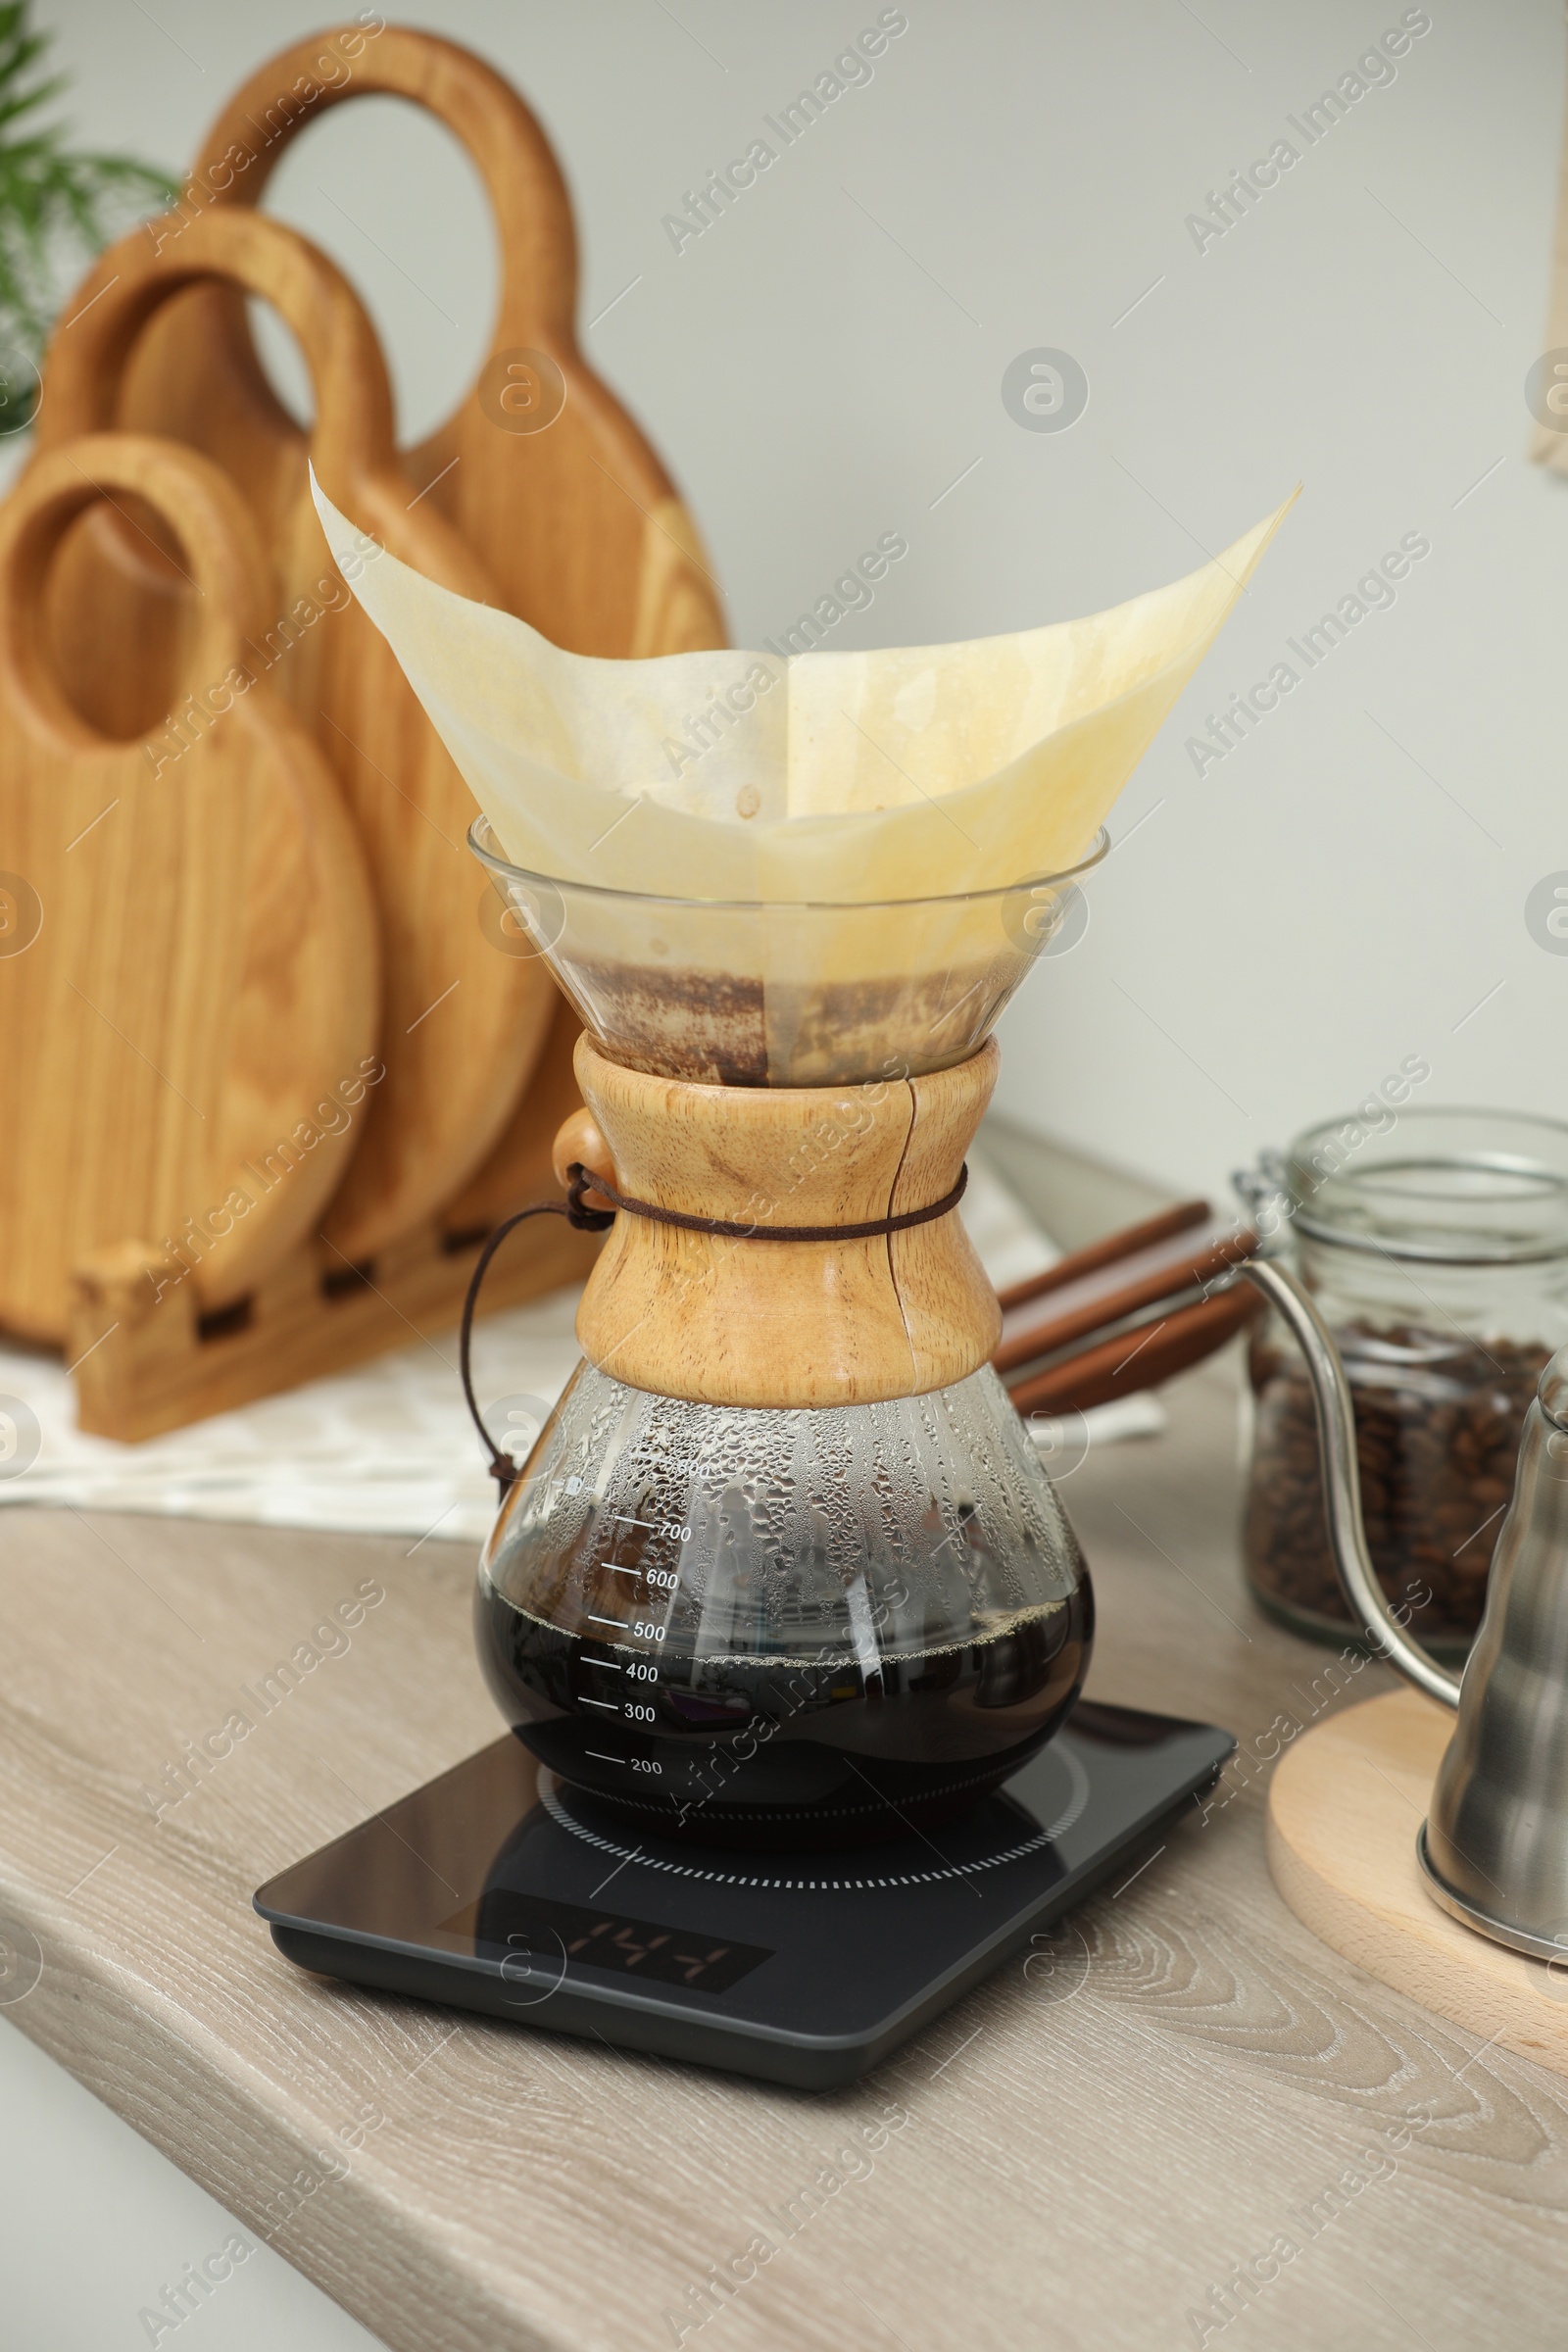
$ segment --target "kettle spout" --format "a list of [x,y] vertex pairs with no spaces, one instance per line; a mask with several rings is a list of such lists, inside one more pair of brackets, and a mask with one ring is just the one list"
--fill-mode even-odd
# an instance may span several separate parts
[[1381,1654],[1424,1693],[1452,1708],[1459,1704],[1460,1682],[1426,1654],[1395,1618],[1369,1556],[1361,1509],[1354,1418],[1350,1392],[1332,1334],[1313,1300],[1292,1274],[1274,1260],[1253,1258],[1241,1270],[1280,1312],[1300,1348],[1314,1397],[1331,1550],[1349,1611]]

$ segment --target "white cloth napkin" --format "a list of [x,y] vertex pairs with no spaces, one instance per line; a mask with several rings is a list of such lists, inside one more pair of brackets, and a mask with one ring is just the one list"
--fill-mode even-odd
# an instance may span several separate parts
[[[43,1351],[0,1343],[0,1421],[18,1432],[14,1450],[0,1453],[0,1503],[140,1512],[298,1528],[405,1535],[415,1540],[483,1541],[495,1516],[496,1493],[462,1397],[456,1332],[136,1446],[82,1434],[76,1426],[74,1393],[60,1358]],[[580,1357],[572,1326],[579,1292],[572,1287],[478,1322],[473,1344],[474,1387],[496,1441],[520,1458]],[[1059,1253],[985,1159],[971,1152],[969,1188],[960,1212],[992,1282],[1002,1289],[1054,1262]],[[1065,1449],[1077,1453],[1086,1432],[1096,1440],[1157,1432],[1165,1418],[1155,1397],[1142,1394],[1076,1417]],[[1063,1450],[1063,1424],[1033,1424],[1048,1461]]]

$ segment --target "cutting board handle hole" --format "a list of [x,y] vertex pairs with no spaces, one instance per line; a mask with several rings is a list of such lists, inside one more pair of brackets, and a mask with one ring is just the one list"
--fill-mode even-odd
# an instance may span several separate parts
[[202,1313],[196,1321],[198,1342],[207,1343],[236,1335],[250,1328],[254,1317],[254,1298],[248,1295],[228,1305]]
[[359,1296],[363,1291],[374,1287],[375,1264],[373,1259],[360,1264],[335,1267],[323,1272],[318,1280],[322,1298],[331,1301]]
[[[35,593],[24,595],[11,652],[30,699],[56,722],[92,745],[132,743],[157,734],[179,699],[184,667],[180,647],[199,623],[200,603],[191,577],[192,561],[167,515],[131,490],[116,488],[110,501],[93,498],[73,514],[52,507],[42,510],[19,552],[23,579]],[[101,579],[107,565],[120,629],[137,649],[134,662],[106,663],[103,658],[105,623],[102,597],[82,593],[84,565]]]
[[[368,91],[352,104],[302,120],[267,184],[267,210],[303,233],[337,263],[361,292],[380,333],[395,393],[399,442],[413,448],[445,427],[466,399],[493,350],[501,291],[501,251],[494,203],[472,154],[449,126],[416,99]],[[271,304],[252,298],[245,306],[259,364],[275,398],[298,425],[309,432],[316,416],[316,391],[297,342]],[[409,272],[388,257],[392,252],[409,256]]]

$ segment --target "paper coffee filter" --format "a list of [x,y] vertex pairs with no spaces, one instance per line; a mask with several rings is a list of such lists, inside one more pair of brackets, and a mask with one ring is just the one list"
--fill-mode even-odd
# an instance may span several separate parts
[[[355,529],[312,478],[316,502],[334,560],[392,649],[514,863],[564,882],[675,898],[855,905],[992,891],[1076,863],[1250,576],[1295,496],[1199,571],[1102,613],[1007,635],[939,646],[780,657],[719,650],[622,662],[569,654],[513,615],[462,597],[421,576]],[[839,952],[866,976],[888,968],[885,926],[874,918],[844,927]]]

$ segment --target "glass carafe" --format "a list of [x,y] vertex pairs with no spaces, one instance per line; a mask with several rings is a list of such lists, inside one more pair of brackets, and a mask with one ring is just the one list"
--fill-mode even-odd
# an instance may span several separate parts
[[930,1824],[973,1801],[1013,1770],[1055,1728],[1081,1685],[1092,1629],[1091,1591],[1074,1537],[1023,1425],[990,1367],[926,1396],[822,1410],[722,1408],[632,1390],[586,1363],[574,1375],[505,1507],[480,1564],[475,1626],[488,1681],[507,1717],[548,1767],[648,1829],[727,1843],[844,1843]]
[[[1093,1633],[1092,1592],[1079,1547],[1030,1438],[988,1362],[923,1392],[813,1408],[712,1402],[628,1384],[590,1360],[576,1371],[505,1501],[479,1565],[475,1630],[486,1677],[505,1717],[543,1763],[625,1827],[723,1846],[847,1845],[927,1829],[970,1805],[1018,1767],[1063,1720],[1083,1683]],[[1011,990],[1071,911],[1073,876],[1048,877],[1005,892],[874,908],[690,906],[553,883],[507,866],[481,825],[474,841],[517,925],[549,957],[607,1059],[692,1082],[694,1035],[705,1101],[719,1083],[854,1087],[962,1062],[977,1051]],[[650,1004],[678,1002],[607,982],[617,928],[685,972],[750,957],[750,969],[705,991],[702,1017],[654,1051]],[[867,917],[896,969],[879,989],[842,949],[865,934]]]

